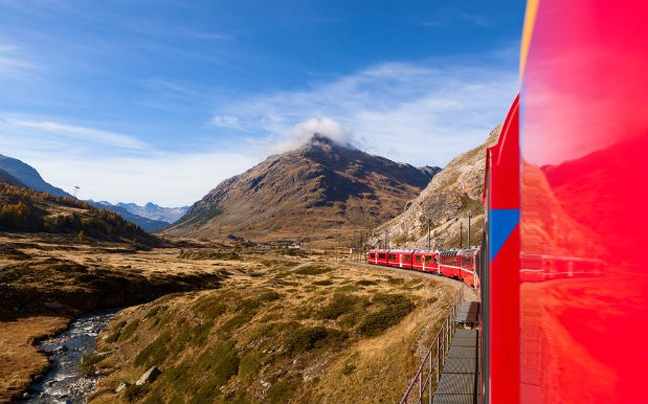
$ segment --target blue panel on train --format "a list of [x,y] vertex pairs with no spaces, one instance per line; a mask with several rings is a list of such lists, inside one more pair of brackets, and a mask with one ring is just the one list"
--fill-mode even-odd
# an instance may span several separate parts
[[490,235],[491,251],[490,253],[491,261],[495,258],[502,247],[520,221],[520,213],[519,209],[492,209],[490,212]]

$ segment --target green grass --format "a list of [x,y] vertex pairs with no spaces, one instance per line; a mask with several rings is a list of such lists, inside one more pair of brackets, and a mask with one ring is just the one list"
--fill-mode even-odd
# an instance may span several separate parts
[[323,319],[334,320],[344,314],[352,312],[356,305],[360,303],[362,299],[360,297],[348,294],[335,293],[328,304],[319,311],[318,317]]
[[267,395],[270,404],[283,404],[288,403],[293,396],[300,383],[297,379],[286,379],[284,380],[280,380],[274,383],[269,389]]
[[299,327],[289,332],[286,338],[284,346],[286,354],[291,355],[312,350],[326,346],[333,347],[340,347],[349,336],[343,331],[318,326],[316,327]]
[[358,332],[362,335],[371,337],[379,335],[383,333],[389,328],[397,324],[416,307],[412,301],[403,295],[389,294],[379,294],[374,296],[371,302],[384,306],[379,311],[368,314],[363,320],[357,328]]
[[172,335],[170,331],[165,331],[140,352],[135,358],[134,362],[135,366],[140,367],[144,365],[150,366],[154,365],[158,366],[168,358],[169,354],[169,346],[172,340]]
[[140,319],[135,319],[125,327],[124,327],[119,336],[117,339],[118,342],[124,341],[130,338],[134,334],[138,327],[140,323]]

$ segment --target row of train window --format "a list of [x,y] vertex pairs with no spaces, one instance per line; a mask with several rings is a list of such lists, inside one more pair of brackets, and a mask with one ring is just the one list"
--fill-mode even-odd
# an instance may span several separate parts
[[[411,262],[411,255],[403,255],[403,262]],[[425,263],[431,263],[433,258],[432,256],[426,255],[425,258]],[[415,258],[415,262],[420,263],[422,262],[422,256],[418,255]],[[389,254],[388,259],[391,260],[396,260],[396,254]],[[382,253],[379,253],[378,256],[379,259],[385,259],[386,254]],[[370,253],[369,256],[370,259],[376,259],[376,253]],[[434,259],[434,263],[438,265],[438,259],[435,255]]]

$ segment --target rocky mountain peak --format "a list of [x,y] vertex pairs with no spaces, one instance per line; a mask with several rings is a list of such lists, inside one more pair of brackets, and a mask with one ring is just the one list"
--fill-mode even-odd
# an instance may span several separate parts
[[270,157],[265,161],[241,174],[223,182],[207,194],[202,200],[195,203],[184,217],[164,232],[174,235],[196,237],[218,237],[229,233],[257,240],[290,237],[294,239],[337,237],[342,234],[376,226],[400,213],[407,202],[416,197],[429,182],[435,172],[395,162],[382,157],[371,155],[319,133],[315,133],[306,144],[293,151]]

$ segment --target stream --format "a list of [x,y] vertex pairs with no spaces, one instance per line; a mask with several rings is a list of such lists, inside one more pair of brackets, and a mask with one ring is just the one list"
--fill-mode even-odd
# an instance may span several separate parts
[[28,397],[18,402],[34,404],[66,403],[73,404],[85,403],[85,399],[95,390],[98,381],[102,376],[88,376],[80,374],[79,363],[83,357],[94,352],[96,345],[96,339],[100,332],[106,329],[109,322],[118,310],[104,310],[84,315],[74,319],[67,330],[44,342],[39,347],[50,355],[51,367],[42,380],[32,385],[28,393]]

